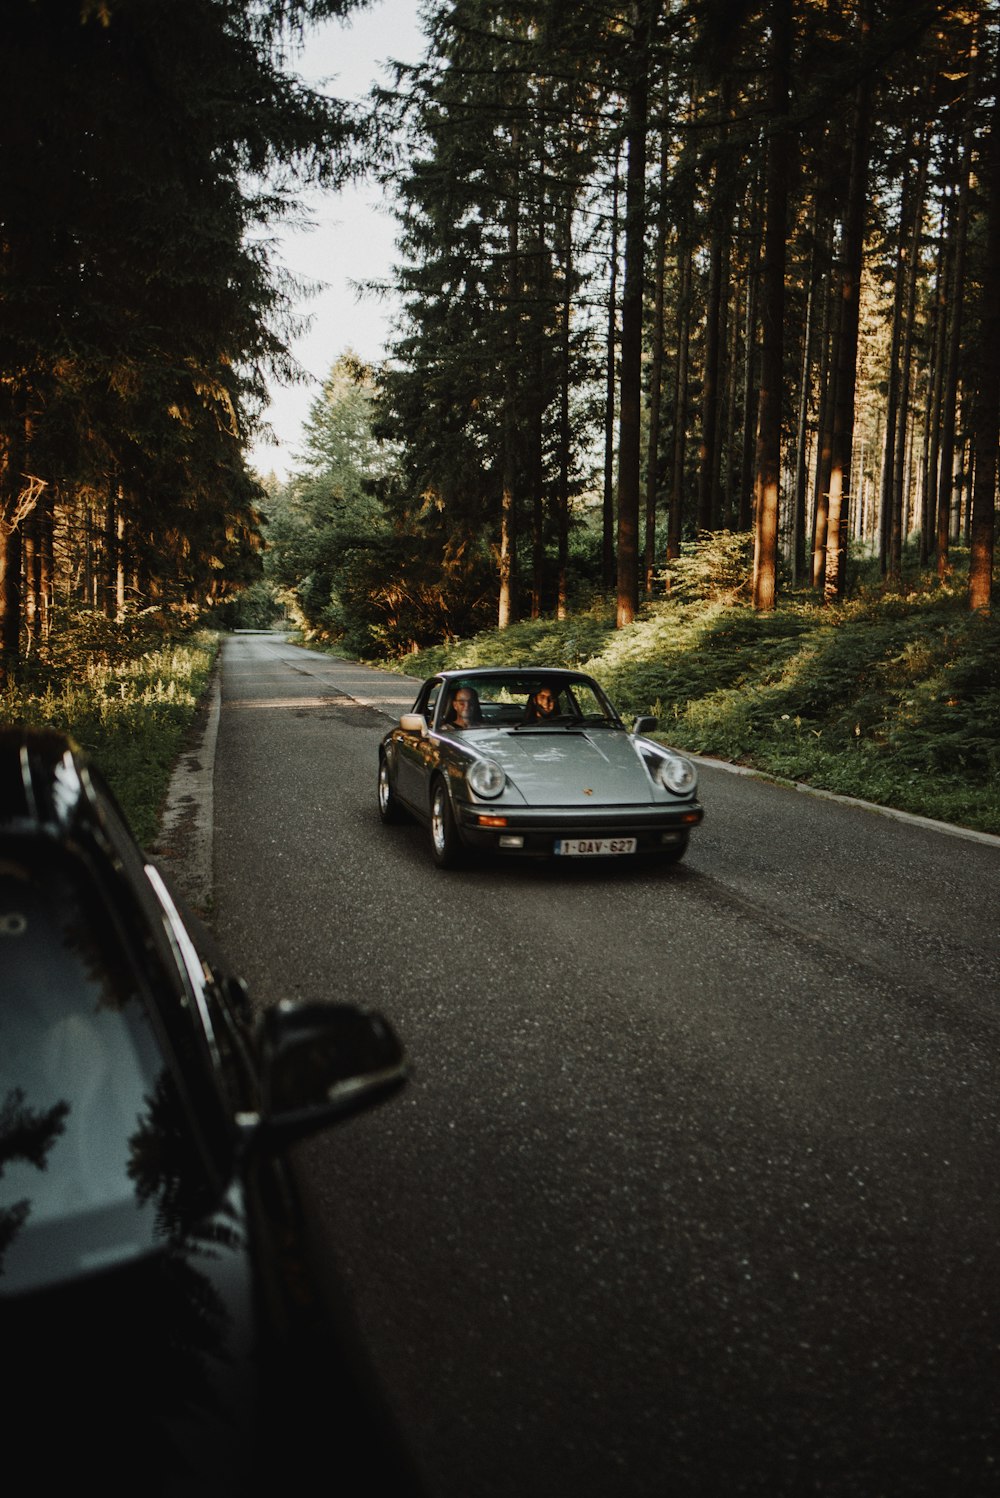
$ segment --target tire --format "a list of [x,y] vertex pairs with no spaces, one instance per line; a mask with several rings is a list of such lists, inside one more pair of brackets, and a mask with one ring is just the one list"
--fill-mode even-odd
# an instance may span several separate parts
[[388,761],[383,752],[379,757],[378,780],[378,805],[380,818],[384,824],[391,825],[404,821],[404,814],[392,787]]
[[447,788],[443,780],[439,778],[433,782],[431,794],[431,808],[430,831],[432,856],[437,867],[445,869],[456,868],[463,862],[464,852],[459,835]]
[[686,835],[683,840],[655,855],[656,861],[661,864],[672,865],[679,863],[688,851],[689,839]]

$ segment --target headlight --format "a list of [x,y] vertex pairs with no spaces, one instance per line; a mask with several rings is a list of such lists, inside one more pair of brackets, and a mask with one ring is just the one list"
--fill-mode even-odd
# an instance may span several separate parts
[[500,765],[491,760],[477,760],[470,768],[467,774],[467,780],[470,787],[476,795],[485,798],[494,798],[502,792],[506,783],[506,776]]
[[654,778],[666,789],[675,794],[687,794],[694,790],[697,780],[696,772],[693,765],[687,760],[678,755],[665,755],[658,758],[653,769]]

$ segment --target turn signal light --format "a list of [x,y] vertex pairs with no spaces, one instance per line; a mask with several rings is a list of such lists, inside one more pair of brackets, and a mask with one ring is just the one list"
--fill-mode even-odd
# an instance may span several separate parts
[[479,814],[477,818],[479,825],[491,827],[503,827],[507,826],[507,819],[502,816],[483,814]]

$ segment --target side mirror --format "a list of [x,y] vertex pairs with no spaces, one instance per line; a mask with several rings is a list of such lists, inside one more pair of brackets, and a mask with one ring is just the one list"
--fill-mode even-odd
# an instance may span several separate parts
[[422,714],[412,713],[402,714],[399,725],[404,732],[426,736],[428,729],[427,721]]
[[260,1016],[257,1035],[261,1064],[262,1122],[265,1131],[288,1138],[309,1134],[382,1101],[401,1088],[408,1076],[404,1050],[393,1030],[381,1016],[349,1005],[281,1002]]
[[636,717],[632,730],[633,736],[651,733],[657,729],[658,725],[658,719],[654,716],[649,715]]

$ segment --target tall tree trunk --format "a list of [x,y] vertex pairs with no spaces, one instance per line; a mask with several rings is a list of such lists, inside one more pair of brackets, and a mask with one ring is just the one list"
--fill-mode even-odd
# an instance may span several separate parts
[[689,361],[692,272],[692,247],[687,225],[681,231],[679,278],[678,340],[674,381],[672,470],[668,527],[667,557],[672,560],[680,555],[683,525],[688,408],[687,394]]
[[[827,602],[842,596],[846,585],[847,538],[849,522],[861,278],[868,193],[869,150],[872,86],[868,69],[864,69],[855,91],[847,201],[844,221],[843,264],[839,287],[841,302],[835,400],[833,409],[831,467],[827,526],[824,591]],[[870,0],[862,0],[860,27],[862,45],[866,39],[870,18]]]
[[0,682],[5,684],[15,676],[20,662],[20,629],[22,617],[22,594],[21,579],[22,557],[22,533],[20,524],[11,525],[3,524],[0,528]]
[[515,122],[511,132],[513,174],[507,208],[507,318],[508,326],[503,399],[503,454],[499,565],[498,610],[498,628],[506,628],[516,618],[516,581],[515,576],[519,439],[517,405],[519,384],[517,366],[521,281],[519,236],[520,216],[520,128]]
[[664,130],[661,137],[659,184],[660,190],[653,269],[654,283],[654,303],[647,443],[644,567],[646,593],[651,595],[653,588],[661,416],[665,325],[665,304],[664,287],[667,228],[666,192],[669,168],[669,134]]
[[37,645],[38,599],[39,595],[40,569],[36,506],[36,510],[23,524],[23,551],[22,555],[23,577],[23,613],[25,632],[26,653],[29,657]]
[[20,662],[24,599],[22,581],[23,526],[36,507],[45,488],[45,483],[28,472],[30,445],[30,423],[25,413],[26,400],[20,392],[12,394],[8,389],[5,404],[9,422],[6,435],[0,433],[0,686],[4,685],[16,675]]
[[986,614],[991,610],[994,554],[998,448],[1000,437],[1000,56],[998,52],[992,91],[993,102],[987,161],[983,164],[987,201],[987,237],[984,272],[982,279],[981,342],[978,363],[979,376],[974,409],[974,486],[972,502],[969,586],[969,609]]
[[838,329],[841,303],[835,292],[837,276],[834,252],[834,222],[832,214],[829,221],[826,249],[827,270],[823,281],[822,324],[820,339],[820,389],[813,488],[812,533],[812,587],[817,591],[822,588],[825,569],[830,477],[832,457],[832,415],[836,393],[836,364],[835,355],[838,345]]
[[568,199],[566,208],[563,257],[564,261],[564,290],[561,309],[560,343],[561,347],[560,374],[560,422],[558,498],[558,555],[557,618],[566,618],[569,611],[568,584],[569,532],[570,444],[571,330],[573,271],[573,212],[572,199]]
[[936,249],[936,274],[931,319],[931,348],[925,407],[926,439],[925,447],[924,506],[921,527],[920,560],[922,569],[927,565],[936,534],[937,518],[941,412],[948,331],[948,286],[950,282],[956,214],[952,200],[940,223]]
[[619,195],[620,154],[616,149],[613,175],[606,353],[604,442],[603,526],[602,539],[602,575],[605,588],[610,589],[615,583],[615,533],[614,469],[618,334]]
[[948,336],[941,402],[941,432],[938,465],[936,534],[937,554],[937,576],[943,580],[951,571],[949,553],[954,477],[957,406],[964,300],[964,279],[972,172],[979,63],[979,49],[975,33],[972,42],[963,131],[962,163],[958,189],[958,202],[952,244],[952,268],[949,284],[951,289],[947,302]]
[[641,472],[641,373],[646,206],[645,178],[647,150],[649,65],[652,13],[657,0],[637,0],[632,9],[634,31],[631,47],[631,72],[626,109],[627,165],[626,169],[625,280],[622,303],[622,340],[618,458],[617,595],[617,628],[633,622],[638,609],[639,558],[639,519]]
[[55,494],[48,488],[41,498],[39,505],[40,524],[39,555],[39,631],[41,640],[48,640],[51,632],[54,600],[55,572],[54,540],[55,524]]
[[790,0],[771,0],[771,40],[770,114],[772,123],[767,156],[764,255],[761,302],[762,322],[761,377],[756,467],[753,578],[753,605],[759,611],[772,611],[776,605],[783,368],[784,282],[788,183],[791,152],[787,118],[789,97],[792,26]]
[[760,273],[762,228],[760,201],[760,176],[758,172],[751,184],[750,192],[751,200],[747,260],[747,292],[744,331],[744,357],[742,403],[743,412],[741,454],[737,506],[737,525],[740,532],[749,530],[753,522],[754,468],[759,395],[759,382],[757,376],[757,332],[759,312]]
[[924,124],[917,146],[918,170],[909,223],[901,226],[908,239],[904,252],[905,260],[904,294],[899,371],[899,387],[896,411],[896,437],[894,446],[889,535],[889,577],[899,580],[902,574],[902,551],[906,529],[907,502],[908,442],[914,330],[921,236],[929,155],[929,131]]
[[[667,545],[667,559],[680,557],[685,507],[685,489],[688,419],[688,389],[691,334],[694,239],[692,206],[689,198],[681,209],[676,232],[678,287],[677,324],[677,347],[674,371],[673,430]],[[696,117],[696,90],[692,85],[689,89],[687,120],[691,125]],[[684,157],[694,156],[689,147],[684,151]]]
[[[903,239],[901,234],[896,261],[885,413],[885,424],[880,491],[879,534],[879,552],[880,570],[884,576],[890,568],[890,546],[893,482],[897,438],[898,384],[899,353],[901,342],[905,280]],[[905,205],[908,189],[904,184],[902,196]]]
[[[718,419],[723,283],[723,267],[722,232],[716,211],[710,239],[708,283],[706,293],[705,336],[702,388],[702,429],[699,456],[697,514],[698,531],[710,531],[716,526],[719,464],[718,443]],[[713,197],[719,196],[718,174],[717,170]]]
[[115,591],[116,619],[121,620],[124,616],[126,604],[126,583],[129,563],[128,550],[128,529],[123,497],[120,493],[116,519],[116,552]]
[[115,619],[117,612],[118,532],[118,521],[116,495],[116,489],[110,486],[106,498],[104,520],[104,564],[101,589],[102,593],[102,606],[105,617],[111,620]]
[[814,209],[813,242],[811,254],[800,370],[800,384],[796,439],[796,459],[795,482],[792,510],[791,559],[791,575],[793,585],[798,585],[806,573],[806,541],[805,534],[808,452],[808,419],[815,336],[815,307],[820,281],[818,267],[819,228],[818,223],[819,205]]

